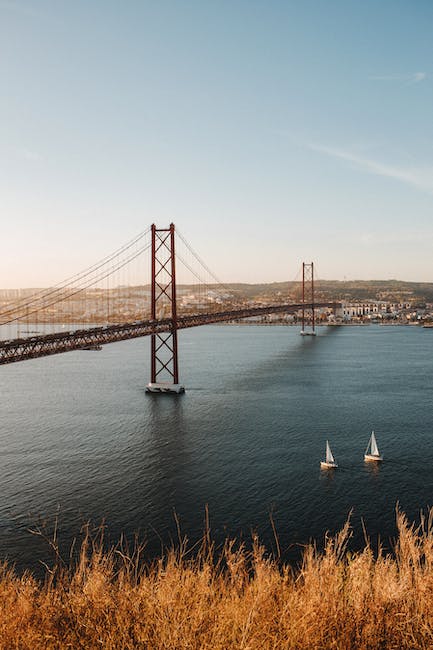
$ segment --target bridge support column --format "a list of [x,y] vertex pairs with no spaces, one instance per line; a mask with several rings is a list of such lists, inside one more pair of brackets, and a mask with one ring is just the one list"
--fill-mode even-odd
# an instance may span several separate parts
[[315,325],[315,313],[314,290],[314,262],[308,263],[303,262],[302,281],[302,318],[301,335],[316,336]]
[[171,319],[170,332],[160,333],[152,333],[151,338],[151,380],[145,390],[150,393],[184,393],[184,388],[179,382],[177,334],[176,284],[175,265],[175,224],[170,224],[169,228],[159,229],[153,224],[151,228],[152,243],[151,252],[151,319],[155,321],[163,319]]

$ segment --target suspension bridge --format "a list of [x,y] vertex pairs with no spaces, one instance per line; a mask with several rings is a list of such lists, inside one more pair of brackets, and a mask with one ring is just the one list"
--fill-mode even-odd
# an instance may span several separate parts
[[[315,310],[322,308],[335,309],[339,307],[337,302],[315,302],[314,263],[303,263],[298,301],[261,305],[241,299],[231,289],[220,282],[172,223],[168,228],[158,228],[154,225],[113,253],[82,272],[50,288],[7,297],[0,308],[0,365],[77,350],[90,349],[97,350],[106,344],[146,336],[151,336],[151,377],[147,388],[148,392],[180,393],[184,390],[179,381],[178,346],[177,330],[215,323],[232,321],[275,314],[301,314],[301,335],[315,335]],[[177,285],[177,266],[194,278],[193,284]]]

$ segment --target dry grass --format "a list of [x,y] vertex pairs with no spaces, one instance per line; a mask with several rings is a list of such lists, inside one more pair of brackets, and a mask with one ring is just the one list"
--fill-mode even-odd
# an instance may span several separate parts
[[4,564],[0,569],[0,647],[6,649],[96,648],[123,649],[249,649],[334,648],[339,650],[361,648],[433,648],[433,513],[416,529],[398,512],[398,541],[393,556],[382,553],[375,557],[367,542],[363,552],[351,555],[346,549],[350,531],[348,524],[335,538],[329,538],[322,553],[309,546],[305,551],[302,566],[298,571],[269,558],[256,539],[251,553],[228,542],[217,556],[207,534],[199,553],[190,557],[183,543],[152,564],[143,563],[139,546],[130,554],[119,548],[104,553],[101,542],[85,538],[78,560],[66,568],[60,560],[42,584],[29,574],[19,576]]

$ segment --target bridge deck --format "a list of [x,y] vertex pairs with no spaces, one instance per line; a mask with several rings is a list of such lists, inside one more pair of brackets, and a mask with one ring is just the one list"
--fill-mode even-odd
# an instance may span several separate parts
[[[156,333],[170,332],[172,325],[172,319],[157,320],[146,320],[100,327],[42,335],[26,338],[19,338],[7,341],[0,341],[0,364],[6,364],[81,349],[86,346],[104,345],[110,343],[146,336]],[[247,308],[216,313],[197,314],[185,316],[179,316],[177,320],[177,329],[182,329],[220,322],[225,322],[274,313],[293,313],[302,309],[311,309],[311,304],[281,304],[263,307]],[[322,308],[335,308],[340,305],[333,303],[314,303],[315,309]]]

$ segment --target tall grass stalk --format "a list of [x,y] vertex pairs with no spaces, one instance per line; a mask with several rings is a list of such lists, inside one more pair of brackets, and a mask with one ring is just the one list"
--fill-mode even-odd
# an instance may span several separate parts
[[[351,533],[348,522],[337,536],[326,538],[324,549],[319,552],[312,544],[305,549],[300,567],[296,569],[268,556],[258,540],[254,538],[251,551],[228,540],[217,553],[207,529],[200,547],[190,554],[185,540],[181,538],[177,547],[163,553],[159,559],[147,564],[139,544],[129,551],[124,542],[108,551],[104,550],[102,535],[96,537],[86,534],[77,558],[65,563],[60,557],[52,568],[47,567],[46,579],[41,582],[29,573],[19,575],[5,563],[0,566],[0,648],[38,650],[55,648],[181,650],[204,649],[215,650],[242,649],[247,650],[325,648],[342,650],[388,648],[433,648],[433,514],[423,517],[418,528],[410,524],[403,513],[397,512],[398,536],[394,552],[373,551],[367,539],[363,551],[349,554],[346,546]],[[57,540],[50,540],[56,549]]]

